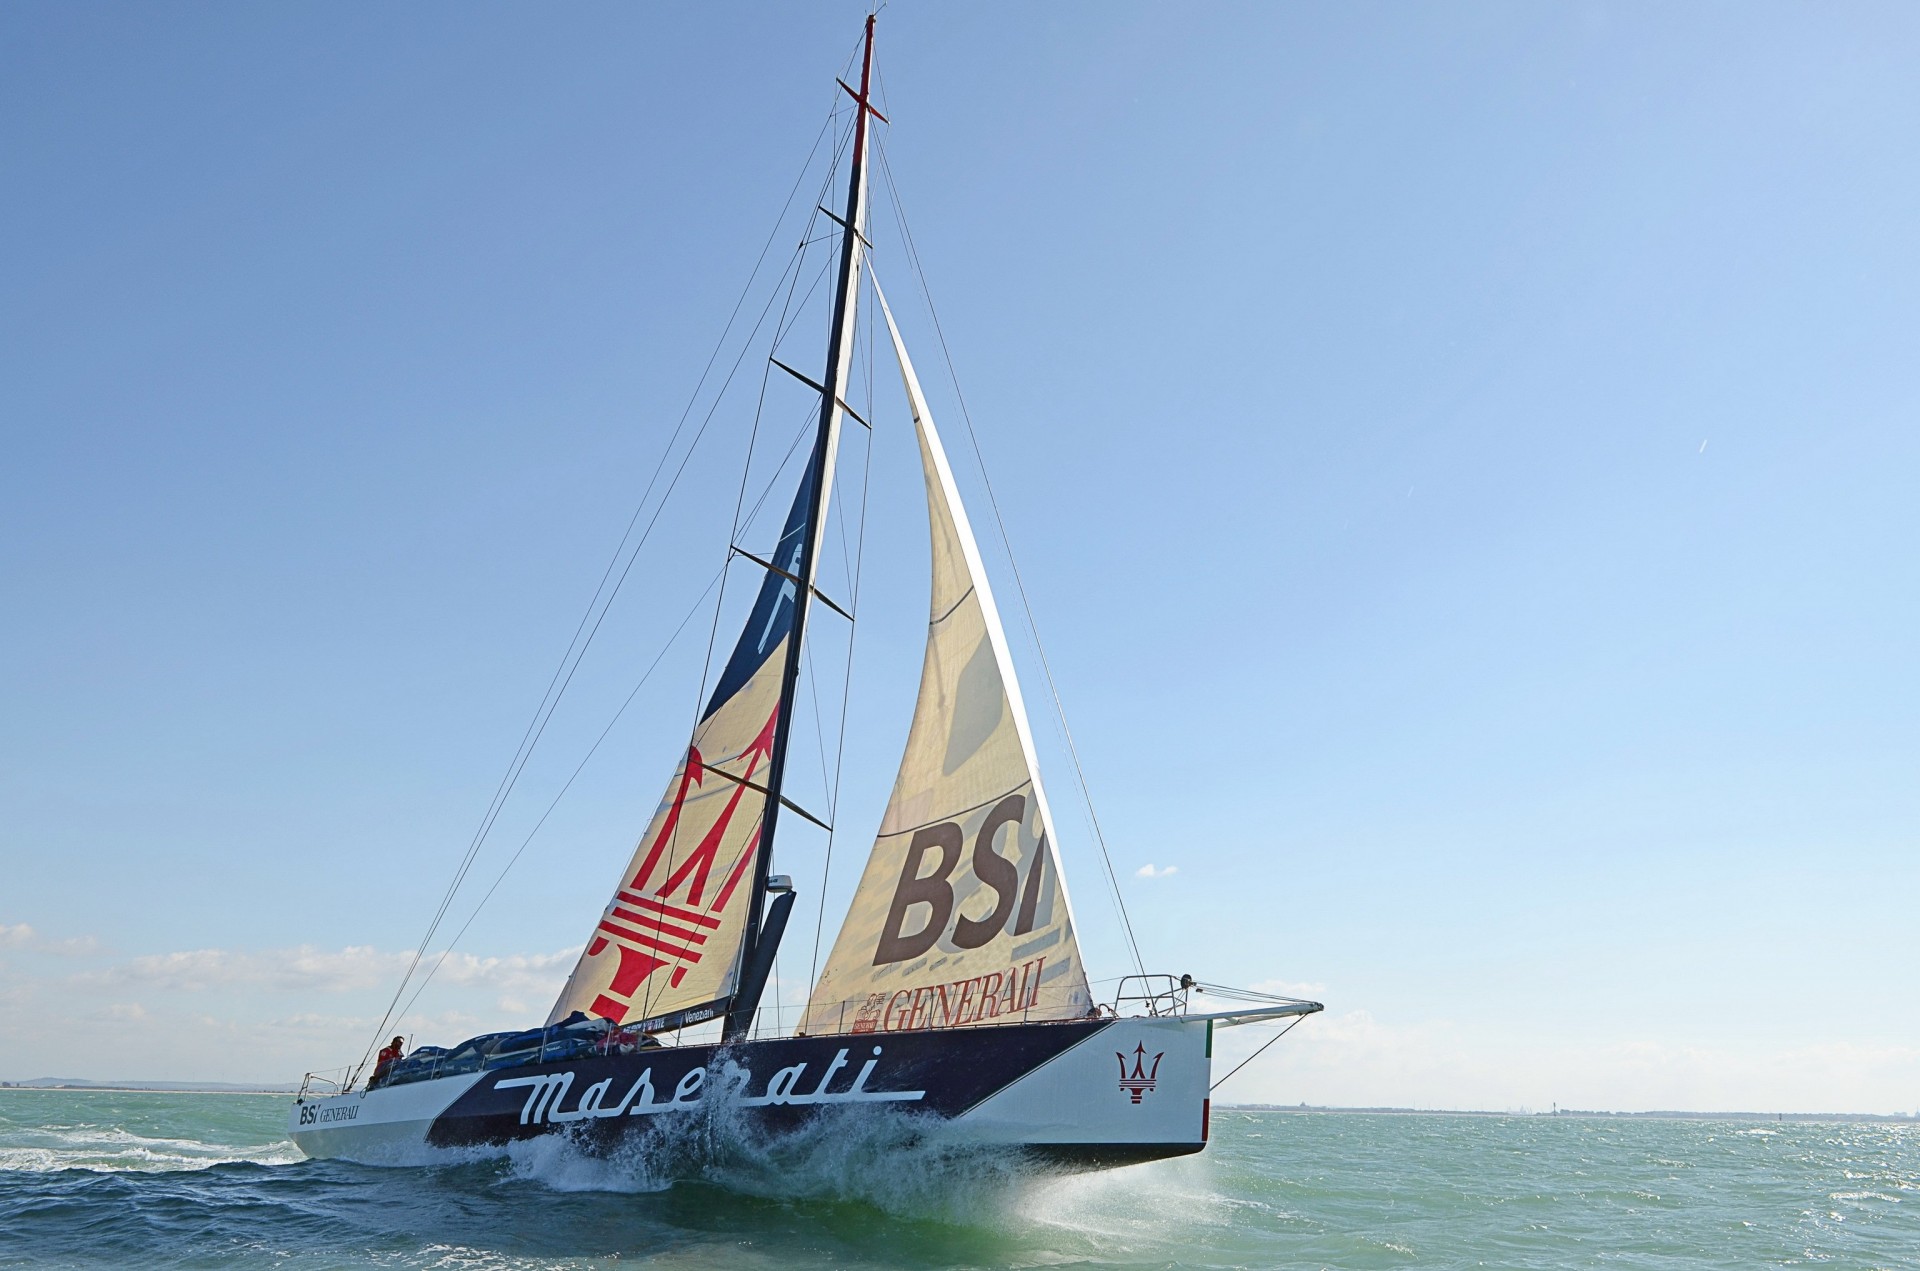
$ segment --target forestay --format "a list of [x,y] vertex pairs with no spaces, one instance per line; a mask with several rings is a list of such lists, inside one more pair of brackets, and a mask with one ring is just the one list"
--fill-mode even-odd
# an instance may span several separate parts
[[814,475],[810,470],[801,483],[768,571],[747,622],[693,735],[688,751],[548,1019],[552,1024],[576,1010],[618,1022],[670,1027],[718,1016],[736,989],[753,890],[755,856],[761,845],[769,764],[778,716],[786,648],[793,627],[796,585]]
[[893,1031],[1086,1016],[1091,1003],[1027,720],[1002,628],[975,541],[921,387],[884,297],[880,298],[914,417],[926,482],[932,547],[932,590],[930,622],[919,695],[897,781],[857,891],[800,1028],[806,1034]]

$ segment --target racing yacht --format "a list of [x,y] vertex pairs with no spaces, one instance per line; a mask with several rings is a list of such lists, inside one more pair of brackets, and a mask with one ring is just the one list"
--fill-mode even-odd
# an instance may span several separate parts
[[[1130,976],[1097,1002],[1082,955],[1029,722],[993,592],[945,448],[895,318],[871,273],[867,227],[872,99],[873,17],[867,18],[846,134],[844,212],[820,211],[838,245],[824,364],[817,378],[770,357],[770,366],[812,400],[810,449],[776,541],[760,553],[730,543],[728,555],[761,573],[751,611],[721,666],[664,793],[543,1026],[419,1050],[330,1084],[310,1075],[291,1112],[290,1137],[311,1157],[417,1161],[422,1148],[494,1148],[554,1134],[600,1152],[722,1113],[773,1135],[828,1117],[885,1113],[956,1142],[1087,1169],[1202,1151],[1208,1139],[1214,1032],[1222,1026],[1303,1018],[1319,1003],[1224,990],[1183,976]],[[821,821],[785,792],[808,620],[826,610],[850,617],[818,584],[824,532],[843,428],[876,428],[846,402],[862,292],[870,292],[900,374],[924,478],[931,561],[925,657],[902,760],[851,903],[795,1028],[776,1037],[756,1028],[774,959],[797,896],[789,877],[773,871],[778,833],[791,817]]]

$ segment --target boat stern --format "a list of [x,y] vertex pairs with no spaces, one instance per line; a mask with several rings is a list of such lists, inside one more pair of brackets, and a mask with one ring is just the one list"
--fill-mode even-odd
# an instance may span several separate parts
[[1019,1143],[1038,1157],[1076,1166],[1116,1165],[1200,1152],[1207,1142],[1210,1116],[1211,1020],[1172,1017],[1117,1019],[957,1116],[955,1126],[984,1139]]

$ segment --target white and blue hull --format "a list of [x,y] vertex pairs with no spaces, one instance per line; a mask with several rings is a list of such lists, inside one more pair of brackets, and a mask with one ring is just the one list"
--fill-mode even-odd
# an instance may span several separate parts
[[518,1065],[297,1102],[289,1134],[306,1155],[379,1164],[419,1163],[436,1149],[505,1151],[514,1142],[564,1135],[585,1152],[611,1152],[654,1135],[671,1136],[704,1119],[724,1114],[749,1133],[770,1137],[796,1132],[823,1117],[893,1115],[965,1148],[1010,1149],[1066,1167],[1095,1168],[1199,1152],[1208,1140],[1211,1020],[1191,1018],[1135,1018],[986,1026],[953,1030],[845,1035],[650,1049],[637,1053]]

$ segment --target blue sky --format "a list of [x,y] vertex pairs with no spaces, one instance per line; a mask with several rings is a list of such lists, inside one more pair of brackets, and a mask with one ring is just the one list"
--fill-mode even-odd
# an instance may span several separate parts
[[[1235,1081],[1242,1099],[1432,1106],[1920,1108],[1920,802],[1916,675],[1920,224],[1920,16],[1899,5],[949,6],[899,2],[880,19],[888,152],[1148,963],[1226,983],[1293,985],[1329,1005]],[[273,1079],[352,1058],[439,898],[823,120],[864,11],[860,7],[421,6],[9,6],[0,17],[0,431],[0,1074]],[[517,1024],[543,1011],[672,769],[701,673],[697,638],[676,645],[422,1003],[421,1036]],[[719,565],[752,409],[729,397],[479,864],[490,880]],[[890,784],[918,666],[925,547],[904,410],[881,368],[867,581],[826,937]],[[1125,970],[1098,864],[1052,725],[1036,721],[1095,974]],[[877,235],[876,264],[932,387],[945,364],[897,242]],[[796,837],[786,864],[818,878],[820,844]],[[960,412],[945,389],[934,405],[963,457]]]

